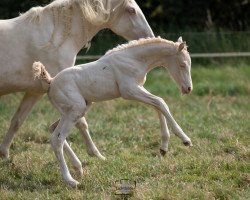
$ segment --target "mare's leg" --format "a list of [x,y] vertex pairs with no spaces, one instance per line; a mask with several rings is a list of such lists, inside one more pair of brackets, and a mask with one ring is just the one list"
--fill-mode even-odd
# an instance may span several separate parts
[[17,132],[20,127],[23,123],[29,113],[33,107],[36,102],[43,96],[43,94],[25,93],[25,94],[20,104],[18,109],[12,118],[10,126],[5,136],[1,145],[0,146],[0,157],[5,158],[5,159],[9,158],[9,149],[11,145],[12,139],[13,141],[14,136]]
[[139,101],[153,106],[163,114],[173,130],[174,133],[183,141],[184,145],[188,146],[192,146],[192,144],[190,138],[185,134],[181,128],[174,119],[171,114],[167,105],[163,99],[154,95],[150,93],[144,88],[140,86],[136,85],[133,86],[135,87],[126,88],[122,88],[121,92],[121,96],[126,99],[130,99],[137,100]]
[[[65,140],[64,144],[63,149],[66,153],[69,159],[72,164],[74,169],[77,173],[77,174],[80,178],[83,174],[83,171],[81,162],[74,152],[71,148],[66,139]],[[52,124],[49,129],[49,130],[52,134],[58,125],[60,120],[58,120]]]
[[107,159],[105,157],[101,155],[101,154],[95,145],[89,133],[88,125],[86,121],[85,117],[83,117],[77,122],[76,126],[79,130],[84,139],[85,142],[87,147],[87,151],[90,156],[94,156],[94,155],[98,157],[99,159],[103,160]]
[[168,149],[168,144],[170,137],[170,135],[166,120],[165,116],[159,111],[157,109],[158,116],[159,116],[161,131],[162,141],[160,149],[161,156],[162,155],[163,157],[166,153]]

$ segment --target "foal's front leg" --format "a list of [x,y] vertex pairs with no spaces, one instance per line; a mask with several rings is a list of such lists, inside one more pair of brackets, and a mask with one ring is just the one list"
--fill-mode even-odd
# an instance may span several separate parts
[[153,106],[163,114],[173,130],[174,133],[183,141],[184,145],[188,146],[192,146],[192,144],[190,138],[185,134],[181,128],[174,119],[171,114],[167,105],[163,99],[154,95],[150,93],[143,87],[135,84],[133,88],[131,83],[126,85],[130,85],[130,88],[124,88],[119,92],[121,92],[121,96],[126,99],[137,100],[139,101]]

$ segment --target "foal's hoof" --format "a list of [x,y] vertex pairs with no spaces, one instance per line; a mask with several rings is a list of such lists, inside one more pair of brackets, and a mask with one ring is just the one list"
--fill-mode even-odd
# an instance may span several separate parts
[[160,149],[160,153],[162,157],[163,156],[164,157],[167,151],[162,149]]
[[81,167],[73,167],[75,171],[77,177],[80,178],[83,176],[83,168]]
[[8,160],[9,158],[9,154],[8,150],[7,152],[1,149],[1,146],[0,149],[0,158],[2,158],[4,160]]
[[79,182],[75,180],[73,178],[69,180],[66,180],[67,184],[71,186],[72,188],[76,188],[79,184]]
[[193,146],[191,141],[186,141],[182,143],[186,146],[191,146],[189,147]]
[[105,158],[98,150],[87,149],[87,152],[89,156],[94,157],[95,156],[101,160],[106,160],[106,156]]

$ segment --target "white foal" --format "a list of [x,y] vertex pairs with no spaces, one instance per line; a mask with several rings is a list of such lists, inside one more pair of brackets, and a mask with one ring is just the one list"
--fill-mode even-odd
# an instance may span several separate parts
[[53,133],[51,143],[59,164],[64,180],[72,186],[76,186],[78,182],[72,178],[69,171],[63,156],[63,145],[73,125],[77,124],[87,129],[87,124],[84,117],[88,107],[94,102],[108,100],[120,97],[130,100],[136,100],[152,106],[158,111],[159,115],[162,134],[162,143],[160,148],[163,154],[167,151],[169,138],[170,137],[166,121],[167,121],[175,133],[182,141],[185,145],[190,146],[192,145],[190,138],[184,132],[174,119],[171,114],[167,105],[163,99],[148,92],[143,86],[145,82],[147,73],[154,68],[158,66],[162,66],[166,67],[180,88],[182,94],[187,94],[192,91],[191,68],[191,60],[185,44],[180,37],[176,43],[159,38],[151,38],[147,39],[141,39],[137,41],[132,41],[127,44],[119,46],[109,51],[97,61],[77,66],[63,70],[52,79],[40,62],[33,63],[33,70],[34,76],[41,79],[45,89],[48,89],[48,95],[51,102],[59,111],[61,116],[60,121]]
[[[43,95],[46,91],[42,88],[41,83],[32,79],[30,67],[35,60],[39,60],[45,64],[50,74],[55,75],[60,71],[66,68],[74,65],[76,56],[80,49],[87,46],[94,36],[102,29],[110,29],[117,34],[129,40],[136,39],[143,37],[153,37],[154,35],[142,11],[134,0],[55,0],[43,7],[35,7],[20,16],[16,18],[5,20],[0,20],[0,96],[15,92],[25,92],[24,97],[11,121],[10,127],[0,146],[0,157],[5,158],[9,158],[9,149],[14,136],[35,104]],[[92,142],[89,135],[82,126],[79,125],[84,136],[89,155],[95,155],[100,158],[103,159],[97,149]],[[71,151],[68,145],[66,151]]]

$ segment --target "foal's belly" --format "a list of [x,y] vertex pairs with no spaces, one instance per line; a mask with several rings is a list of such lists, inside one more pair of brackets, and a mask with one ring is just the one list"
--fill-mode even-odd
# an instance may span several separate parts
[[88,86],[89,87],[84,88],[82,92],[83,96],[87,101],[96,102],[109,100],[120,97],[120,93],[118,88],[115,82],[106,80],[105,82],[101,83],[93,83]]

